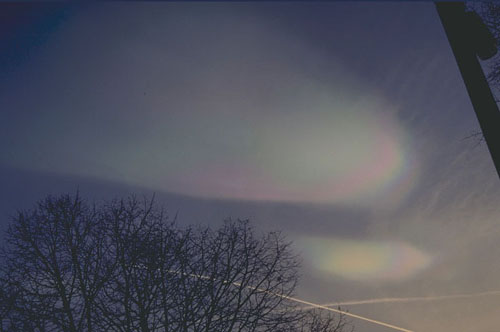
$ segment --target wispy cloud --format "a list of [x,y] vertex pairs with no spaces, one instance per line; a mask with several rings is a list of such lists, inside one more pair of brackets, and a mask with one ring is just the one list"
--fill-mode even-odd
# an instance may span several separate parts
[[[477,297],[486,296],[491,296],[500,295],[500,290],[495,290],[491,291],[488,291],[476,293],[463,294],[443,295],[434,296],[414,297],[394,297],[378,298],[359,300],[345,301],[328,303],[320,305],[324,307],[341,306],[356,305],[367,304],[390,303],[396,303],[401,302],[405,303],[409,302],[432,301],[455,299],[461,299]],[[316,308],[316,306],[309,306],[302,309],[309,309]]]

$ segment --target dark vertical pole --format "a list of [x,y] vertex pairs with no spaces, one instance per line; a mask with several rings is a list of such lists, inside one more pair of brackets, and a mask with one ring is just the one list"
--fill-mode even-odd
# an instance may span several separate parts
[[488,39],[483,35],[478,35],[485,30],[478,29],[477,25],[465,11],[465,6],[463,2],[436,2],[436,7],[459,68],[474,109],[484,137],[498,174],[500,177],[500,113],[484,74],[477,58],[481,42]]

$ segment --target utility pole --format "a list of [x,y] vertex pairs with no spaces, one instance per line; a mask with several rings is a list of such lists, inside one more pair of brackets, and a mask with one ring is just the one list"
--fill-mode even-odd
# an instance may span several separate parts
[[459,68],[487,145],[497,172],[500,178],[500,113],[483,71],[477,58],[484,60],[491,58],[497,51],[497,45],[494,38],[479,16],[474,12],[467,12],[463,2],[435,2],[436,7]]

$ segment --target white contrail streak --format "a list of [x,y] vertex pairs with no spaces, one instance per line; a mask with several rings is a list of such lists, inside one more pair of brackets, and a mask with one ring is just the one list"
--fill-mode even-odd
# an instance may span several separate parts
[[273,295],[282,297],[282,298],[290,300],[299,303],[307,305],[310,307],[315,308],[321,309],[341,314],[347,316],[362,320],[382,326],[390,328],[396,330],[406,332],[414,332],[410,330],[379,321],[340,310],[328,307],[328,306],[317,304],[307,301],[296,298],[285,296],[280,294],[272,293]]
[[[325,305],[318,304],[300,299],[272,292],[255,287],[251,286],[246,286],[246,288],[252,289],[268,293],[269,294],[275,296],[298,303],[307,305],[311,308],[316,308],[325,310],[340,314],[354,318],[362,320],[375,324],[386,327],[396,330],[406,332],[414,332],[414,331],[399,327],[383,322],[379,321],[369,318],[350,313],[342,310],[331,308]],[[233,282],[232,284],[239,287],[241,286],[241,283]]]
[[[365,321],[382,326],[390,328],[394,330],[405,332],[414,332],[414,331],[379,321],[369,318],[350,313],[342,310],[331,308],[326,305],[322,305],[296,298],[277,293],[271,292],[257,287],[251,286],[243,286],[246,288],[255,290],[267,293],[273,296],[275,296],[298,303],[306,305],[310,308],[316,308],[325,310],[340,314]],[[173,273],[179,273],[190,277],[204,279],[210,279],[210,277],[208,276],[188,273],[184,273],[176,271],[169,270],[168,272]],[[238,282],[231,282],[231,284],[241,288],[242,284]],[[228,283],[228,281],[222,281]]]
[[[496,295],[500,295],[500,290],[494,290],[492,291],[488,291],[476,293],[461,294],[445,295],[434,296],[414,297],[406,297],[398,298],[400,297],[379,298],[347,301],[327,303],[322,305],[327,307],[336,306],[358,305],[363,304],[391,303],[404,302],[434,301],[441,300],[453,299],[470,298],[475,297]],[[303,309],[310,309],[314,307],[312,306],[308,307],[304,307]]]

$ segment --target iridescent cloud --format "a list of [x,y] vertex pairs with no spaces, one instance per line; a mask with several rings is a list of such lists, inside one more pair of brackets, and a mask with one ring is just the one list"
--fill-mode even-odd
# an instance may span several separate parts
[[[60,32],[47,42],[46,51],[34,60],[29,86],[23,88],[40,98],[12,98],[7,90],[3,96],[19,121],[23,121],[22,112],[37,109],[32,121],[14,131],[5,129],[10,155],[0,156],[0,163],[17,167],[34,168],[57,173],[80,175],[128,183],[152,189],[208,198],[348,204],[383,207],[397,205],[414,186],[418,175],[418,160],[412,152],[411,137],[398,119],[398,110],[373,88],[367,89],[360,76],[332,57],[325,58],[316,50],[265,19],[258,23],[242,21],[233,15],[223,16],[228,25],[212,25],[211,16],[187,12],[197,19],[184,20],[166,10],[163,15],[142,21],[133,19],[135,34],[118,34],[112,38],[90,31],[120,31],[125,18],[111,22],[103,22],[84,15],[71,23],[72,28]],[[94,47],[81,42],[88,40],[100,46],[100,55],[77,52]],[[102,7],[112,15],[132,15],[122,12],[117,14],[108,7]],[[141,7],[145,14],[150,14],[151,7]],[[233,27],[228,32],[223,26]]]
[[428,254],[407,243],[399,241],[367,241],[308,237],[297,242],[303,249],[305,256],[309,258],[315,268],[350,280],[402,280],[413,276],[430,265],[432,260]]
[[[301,110],[277,110],[269,109],[267,114],[250,115],[251,121],[242,113],[242,120],[234,119],[227,123],[228,130],[224,131],[212,118],[228,119],[218,111],[211,114],[213,126],[197,131],[195,135],[204,137],[198,140],[200,145],[217,146],[212,153],[204,154],[199,147],[186,147],[186,151],[194,151],[196,162],[187,159],[179,169],[173,170],[164,179],[176,191],[191,195],[232,199],[282,201],[296,201],[322,203],[347,203],[362,204],[374,199],[383,205],[397,204],[412,188],[417,176],[416,161],[410,157],[407,148],[408,138],[396,120],[383,109],[387,107],[374,99],[370,105],[354,103],[340,106],[338,102],[330,101],[321,103],[315,102],[316,95],[312,93],[306,96],[311,102],[310,108]],[[214,127],[220,129],[219,133],[213,133]]]

